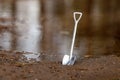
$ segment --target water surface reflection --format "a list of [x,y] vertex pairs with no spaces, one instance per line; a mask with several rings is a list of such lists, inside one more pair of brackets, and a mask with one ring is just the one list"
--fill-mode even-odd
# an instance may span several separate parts
[[86,0],[82,2],[82,0],[76,0],[78,3],[72,0],[66,0],[62,1],[58,0],[57,1],[53,0],[10,0],[9,2],[6,0],[0,2],[0,50],[11,50],[24,51],[37,53],[42,52],[44,52],[44,54],[52,55],[56,55],[60,54],[64,55],[65,54],[69,54],[72,37],[72,34],[74,23],[72,12],[76,10],[79,11],[83,11],[83,17],[78,26],[77,38],[75,43],[74,54],[79,55],[77,56],[82,56],[85,54],[92,54],[96,55],[107,54],[112,54],[116,51],[117,52],[119,51],[119,47],[117,43],[119,43],[119,38],[115,38],[115,36],[118,32],[119,35],[119,31],[117,31],[117,24],[116,27],[112,26],[113,24],[112,20],[113,22],[114,15],[111,16],[111,14],[105,13],[101,11],[98,1],[93,1],[96,3],[93,3],[94,5],[91,4],[92,9],[89,10],[88,7],[91,5],[87,5],[89,1]]
[[11,46],[12,48],[11,43],[12,37],[11,33],[7,32],[4,32],[0,34],[0,49],[11,50]]
[[16,48],[17,50],[22,51],[35,52],[39,52],[40,50],[39,51],[40,44],[39,42],[42,36],[41,33],[41,29],[40,31],[41,25],[39,23],[39,9],[40,7],[38,3],[40,2],[38,0],[32,1],[34,0],[25,1],[27,0],[19,0],[17,1],[16,12],[16,23],[15,23],[16,25],[15,29],[17,36],[18,34],[16,44],[17,45]]

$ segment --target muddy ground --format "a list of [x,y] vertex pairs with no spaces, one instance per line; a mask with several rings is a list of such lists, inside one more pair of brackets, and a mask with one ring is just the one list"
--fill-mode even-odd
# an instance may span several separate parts
[[86,56],[82,59],[77,61],[74,66],[63,66],[60,61],[48,61],[50,60],[35,62],[29,62],[23,61],[20,59],[20,55],[26,52],[22,52],[4,51],[0,51],[0,80],[120,80],[120,57],[114,56],[115,55],[104,56],[96,57],[90,56]]

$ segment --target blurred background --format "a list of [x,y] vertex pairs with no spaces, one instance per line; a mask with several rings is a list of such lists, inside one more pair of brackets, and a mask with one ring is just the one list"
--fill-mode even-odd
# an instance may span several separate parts
[[42,52],[49,55],[50,54],[60,54],[64,55],[65,54],[69,54],[70,50],[71,43],[73,30],[74,26],[73,12],[78,11],[82,12],[83,14],[82,18],[79,23],[78,26],[77,34],[76,39],[74,50],[74,54],[79,55],[77,56],[82,56],[86,54],[91,55],[110,55],[108,54],[120,55],[120,0],[0,0],[0,50],[11,50],[24,51],[37,53]]

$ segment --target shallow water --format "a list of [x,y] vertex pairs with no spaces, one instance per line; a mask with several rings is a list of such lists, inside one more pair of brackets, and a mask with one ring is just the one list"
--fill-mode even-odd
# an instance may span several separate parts
[[[45,1],[39,0],[19,0],[11,1],[13,0],[7,1],[8,0],[2,1],[0,0],[0,50],[13,50],[30,52],[37,53],[43,52],[48,55],[54,55],[60,54],[62,55],[69,54],[72,37],[72,33],[74,25],[74,22],[72,13],[74,10],[73,8],[77,6],[73,5],[72,4],[72,0],[68,3],[67,0],[64,1],[66,2],[58,1],[61,3],[56,3],[56,1],[52,1],[46,0]],[[120,50],[119,43],[119,39],[115,38],[117,28],[112,28],[114,27],[109,25],[112,23],[109,23],[108,19],[104,19],[106,15],[101,14],[97,13],[94,14],[83,11],[85,10],[83,9],[87,7],[83,7],[79,10],[83,12],[83,16],[78,26],[77,35],[74,50],[74,54],[78,56],[82,56],[86,54],[94,55],[109,54],[114,54],[119,55],[119,48]],[[95,8],[99,13],[99,8]],[[84,2],[83,5],[87,4],[88,3]],[[102,16],[102,21],[101,19],[99,16]],[[106,26],[110,26],[109,28]],[[105,24],[110,24],[108,25]]]

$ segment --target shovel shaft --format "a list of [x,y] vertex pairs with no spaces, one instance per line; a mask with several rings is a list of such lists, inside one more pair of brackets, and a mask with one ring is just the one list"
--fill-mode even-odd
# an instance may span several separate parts
[[77,26],[78,22],[76,22],[75,25],[73,35],[71,47],[70,54],[70,60],[72,57],[73,51],[75,40],[77,30]]

